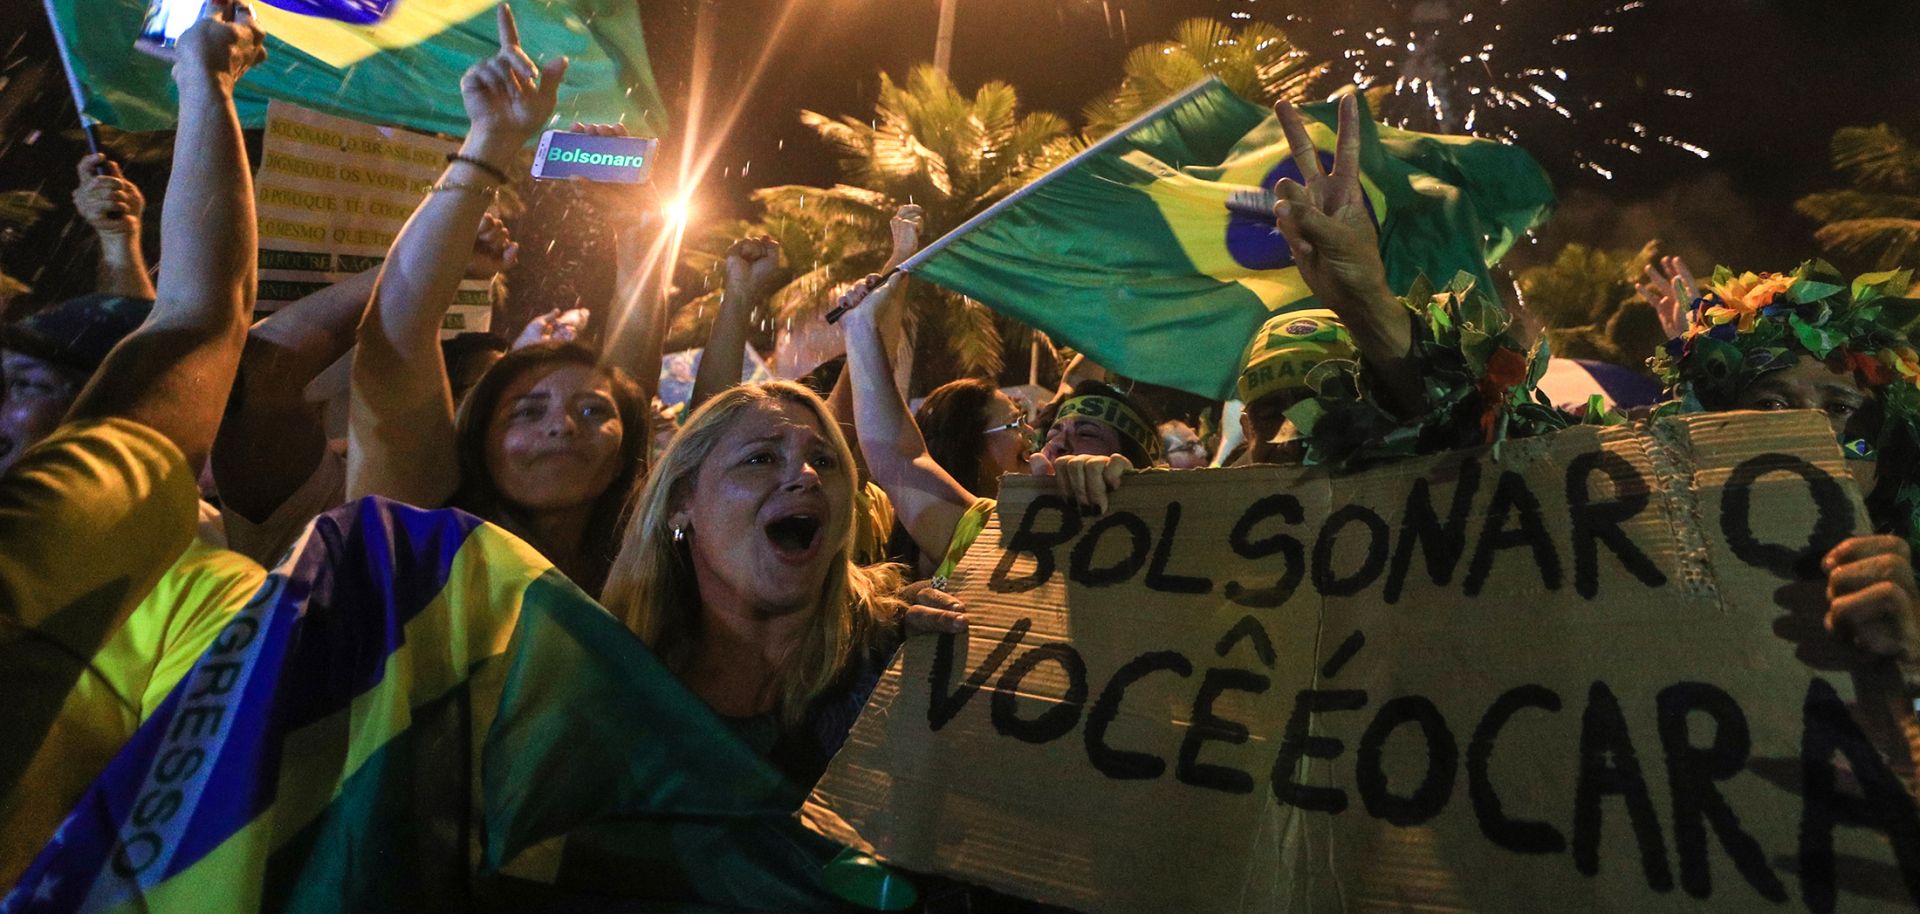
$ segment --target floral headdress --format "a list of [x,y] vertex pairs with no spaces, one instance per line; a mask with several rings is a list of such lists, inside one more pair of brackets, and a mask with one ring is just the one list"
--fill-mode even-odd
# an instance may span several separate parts
[[[1920,314],[1920,302],[1905,298],[1912,272],[1905,270],[1864,274],[1849,283],[1826,262],[1814,260],[1784,274],[1736,274],[1721,266],[1692,304],[1683,335],[1669,341],[1648,364],[1668,387],[1671,413],[1726,408],[1763,374],[1790,367],[1807,354],[1839,370],[1850,370],[1866,386],[1882,390],[1889,432],[1920,417],[1920,359],[1901,328]],[[1843,442],[1850,457],[1869,458],[1878,450],[1880,442]]]
[[[1873,459],[1892,446],[1910,458],[1920,454],[1920,357],[1902,330],[1920,316],[1920,301],[1905,297],[1913,276],[1910,270],[1867,273],[1847,282],[1830,264],[1814,259],[1785,274],[1736,274],[1721,266],[1692,304],[1683,335],[1669,341],[1648,364],[1667,386],[1670,399],[1656,414],[1726,409],[1761,375],[1789,367],[1808,355],[1838,370],[1847,370],[1877,394],[1883,416],[1877,440],[1851,439],[1840,443],[1849,459]],[[1920,534],[1920,478],[1900,478],[1893,493],[1892,519],[1909,540]],[[1914,477],[1911,465],[1882,469]]]
[[1612,425],[1625,419],[1604,407],[1599,396],[1591,398],[1583,417],[1557,409],[1538,386],[1549,365],[1550,351],[1545,335],[1535,336],[1493,296],[1475,287],[1471,276],[1462,272],[1444,288],[1437,288],[1422,275],[1400,301],[1414,316],[1410,369],[1422,380],[1423,400],[1417,415],[1402,419],[1386,412],[1367,391],[1371,385],[1357,360],[1330,359],[1320,363],[1305,379],[1315,394],[1287,411],[1305,447],[1304,464],[1351,469],[1414,455],[1491,444],[1497,457],[1501,441],[1550,433],[1577,424]]

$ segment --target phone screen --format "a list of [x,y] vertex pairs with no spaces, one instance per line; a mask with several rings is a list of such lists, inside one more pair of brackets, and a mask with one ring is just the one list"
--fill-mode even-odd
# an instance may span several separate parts
[[608,137],[554,130],[543,134],[531,169],[534,177],[548,180],[578,177],[591,181],[609,183],[643,183],[649,177],[658,141],[654,138]]
[[141,32],[135,43],[138,49],[164,57],[170,57],[180,37],[204,16],[210,0],[150,0]]

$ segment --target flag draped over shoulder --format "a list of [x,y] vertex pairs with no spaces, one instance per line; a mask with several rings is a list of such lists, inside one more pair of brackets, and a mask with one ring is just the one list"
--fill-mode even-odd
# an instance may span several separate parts
[[[394,0],[389,4],[370,4],[349,0],[270,0],[254,9],[268,36],[269,58],[240,80],[236,100],[245,126],[263,127],[267,100],[278,99],[349,119],[461,136],[468,127],[458,88],[459,77],[473,62],[498,51],[493,0]],[[559,96],[555,122],[625,122],[636,135],[658,135],[667,121],[648,60],[637,4],[631,0],[510,0],[524,46],[537,60],[566,55],[572,62]],[[67,41],[72,71],[86,98],[86,113],[106,124],[129,130],[169,129],[175,123],[175,98],[169,63],[133,50],[145,14],[145,0],[51,0],[50,6]],[[385,17],[366,23],[373,7],[384,7]]]
[[5,912],[463,910],[489,904],[532,910],[583,899],[645,899],[648,910],[752,908],[789,911],[834,910],[818,873],[839,847],[809,832],[793,816],[800,793],[751,751],[635,638],[524,543],[457,510],[423,511],[369,498],[323,516],[116,757],[0,906]]
[[[1003,201],[1003,208],[937,242],[905,268],[1043,330],[1119,374],[1217,399],[1231,398],[1239,358],[1256,329],[1275,312],[1316,305],[1272,222],[1270,189],[1283,177],[1301,178],[1277,118],[1209,78]],[[1420,274],[1449,279],[1462,270],[1488,283],[1487,268],[1550,209],[1554,197],[1545,173],[1524,150],[1489,141],[1397,130],[1373,123],[1362,105],[1361,183],[1378,226],[1390,283],[1403,290]],[[1302,107],[1325,167],[1331,169],[1337,114],[1334,103]]]

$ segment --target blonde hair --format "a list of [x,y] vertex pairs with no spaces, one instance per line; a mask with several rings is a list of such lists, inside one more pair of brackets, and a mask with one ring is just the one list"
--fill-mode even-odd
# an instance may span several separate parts
[[[691,496],[701,466],[736,418],[751,409],[797,403],[812,413],[837,460],[837,469],[852,490],[857,484],[851,450],[825,404],[811,390],[787,380],[737,385],[713,397],[689,419],[658,458],[632,512],[603,592],[603,605],[648,644],[675,673],[683,672],[699,639],[702,605],[689,549],[672,541],[670,518]],[[859,566],[851,560],[856,523],[846,523],[805,633],[776,674],[777,708],[784,723],[798,723],[810,701],[830,688],[846,668],[850,657],[879,643],[903,604],[898,595],[902,582],[898,565]]]

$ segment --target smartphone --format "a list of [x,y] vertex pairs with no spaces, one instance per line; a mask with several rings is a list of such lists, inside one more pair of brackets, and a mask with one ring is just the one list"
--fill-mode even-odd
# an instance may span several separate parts
[[150,0],[141,31],[135,42],[136,49],[160,58],[171,60],[175,55],[175,48],[180,38],[202,17],[210,4],[209,0]]
[[650,176],[658,140],[654,138],[624,137],[607,137],[550,129],[541,137],[532,166],[532,176],[538,179],[553,180],[577,177],[596,182],[637,184],[646,182]]

